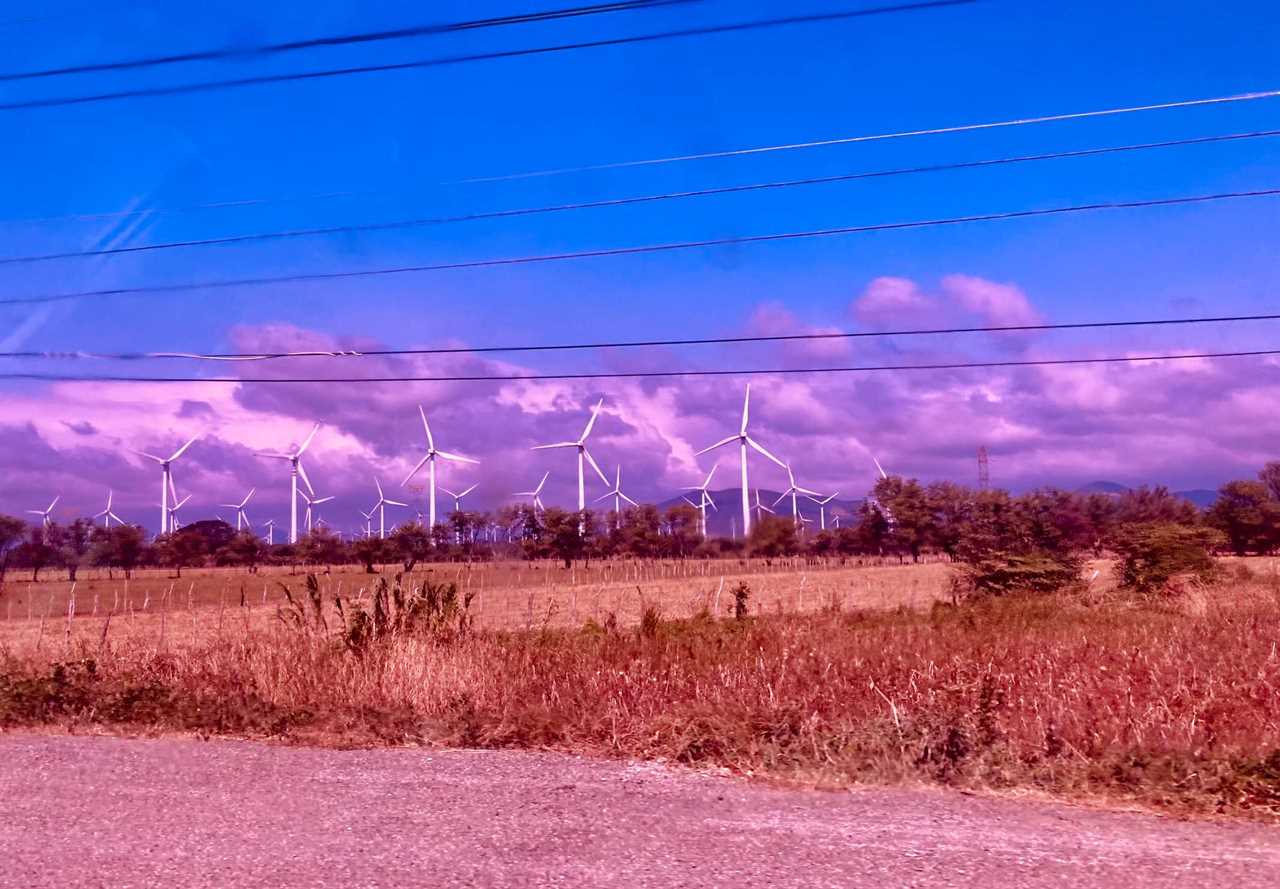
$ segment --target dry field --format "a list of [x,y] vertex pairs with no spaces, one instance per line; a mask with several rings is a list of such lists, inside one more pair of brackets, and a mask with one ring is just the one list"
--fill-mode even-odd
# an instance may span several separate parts
[[[454,582],[463,594],[474,593],[472,608],[476,627],[494,629],[565,628],[612,618],[623,625],[635,624],[646,607],[655,606],[668,618],[690,617],[704,609],[723,616],[732,606],[732,588],[742,581],[752,587],[751,612],[796,613],[832,607],[866,609],[925,607],[947,595],[949,567],[946,563],[899,564],[896,560],[779,560],[628,561],[598,562],[565,569],[560,562],[515,562],[419,565],[405,583]],[[136,571],[132,580],[81,571],[75,584],[51,574],[37,583],[11,575],[0,594],[0,642],[14,647],[64,645],[101,636],[110,616],[109,637],[147,638],[172,646],[226,631],[230,626],[263,626],[287,600],[281,584],[298,592],[305,573],[275,567],[250,575],[242,569],[186,570],[179,578],[164,570]],[[369,575],[357,566],[338,566],[318,575],[324,594],[358,601],[368,597],[378,578],[394,578],[399,566],[384,566],[379,575]]]

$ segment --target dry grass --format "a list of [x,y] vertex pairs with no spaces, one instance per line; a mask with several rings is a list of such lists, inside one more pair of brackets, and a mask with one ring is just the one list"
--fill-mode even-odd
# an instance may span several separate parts
[[920,781],[975,788],[1031,788],[1067,797],[1103,797],[1183,813],[1222,813],[1280,820],[1280,594],[1251,568],[1250,575],[1184,603],[1135,604],[1118,600],[1092,605],[1065,599],[1011,601],[959,609],[850,611],[848,602],[804,615],[774,614],[767,597],[751,599],[753,617],[740,621],[699,616],[672,622],[651,602],[647,616],[630,629],[608,619],[575,629],[481,630],[394,634],[355,652],[328,632],[227,615],[178,649],[154,635],[61,638],[39,649],[0,650],[0,725],[107,725],[154,731],[248,734],[319,743],[431,743],[566,750],[599,755],[658,758],[821,786]]

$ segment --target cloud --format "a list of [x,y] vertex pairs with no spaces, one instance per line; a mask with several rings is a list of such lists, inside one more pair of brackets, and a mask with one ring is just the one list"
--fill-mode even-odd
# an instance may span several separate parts
[[[572,451],[532,451],[532,445],[577,438],[595,401],[606,399],[590,448],[609,476],[621,465],[624,489],[637,500],[665,497],[700,480],[718,459],[717,487],[736,485],[736,448],[698,457],[695,452],[738,430],[745,384],[752,384],[751,434],[768,449],[794,465],[800,484],[856,497],[874,482],[873,452],[890,471],[931,479],[974,480],[976,447],[989,446],[993,482],[1017,488],[1048,483],[1070,486],[1099,478],[1197,487],[1251,474],[1273,454],[1279,436],[1280,363],[1236,360],[820,375],[482,382],[386,382],[378,378],[509,375],[540,369],[589,366],[590,356],[528,358],[528,364],[489,356],[458,354],[290,359],[217,368],[224,373],[281,377],[317,375],[362,378],[350,383],[190,384],[65,383],[11,390],[0,402],[0,447],[6,469],[0,511],[18,514],[62,494],[61,517],[97,512],[112,488],[116,513],[154,525],[159,469],[130,449],[167,455],[194,434],[201,437],[173,467],[180,495],[193,494],[186,521],[215,513],[256,486],[253,519],[287,519],[288,466],[255,454],[288,449],[323,424],[304,461],[319,493],[338,498],[322,512],[335,526],[352,529],[375,498],[374,478],[420,505],[422,494],[397,487],[426,448],[417,406],[427,411],[438,446],[481,459],[481,466],[442,465],[440,484],[457,489],[478,482],[471,506],[493,509],[550,472],[545,500],[569,506],[576,500],[576,468]],[[876,278],[851,306],[858,321],[899,327],[963,317],[989,323],[1021,323],[1043,316],[1020,287],[954,274],[932,290],[905,278]],[[822,352],[804,355],[791,343],[717,349],[618,351],[594,366],[612,369],[824,362]],[[857,363],[917,364],[982,359],[1006,345],[988,338],[903,338],[857,340]],[[369,350],[378,344],[277,324],[233,330],[237,350]],[[724,328],[765,333],[822,330],[782,303],[751,306]],[[751,484],[777,490],[786,483],[782,470],[752,455]],[[1062,355],[1050,342],[1030,338],[1017,342],[1030,358]],[[1071,355],[1114,353],[1106,343],[1075,343]],[[607,487],[588,476],[588,500],[603,494]]]

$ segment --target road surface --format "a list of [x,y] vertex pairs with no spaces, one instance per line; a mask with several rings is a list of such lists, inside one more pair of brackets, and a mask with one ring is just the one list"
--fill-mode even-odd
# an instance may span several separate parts
[[867,790],[838,794],[775,790],[730,779],[641,765],[523,752],[299,749],[246,742],[0,735],[0,886],[37,887],[309,887],[505,886],[664,887],[1072,887],[1239,889],[1280,886],[1280,830],[1255,825],[1196,823],[1038,803],[988,799],[943,792]]

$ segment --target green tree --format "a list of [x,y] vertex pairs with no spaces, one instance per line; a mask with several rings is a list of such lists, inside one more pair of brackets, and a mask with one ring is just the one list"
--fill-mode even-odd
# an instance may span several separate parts
[[667,529],[667,544],[672,556],[678,558],[685,558],[692,555],[702,541],[699,511],[685,502],[671,507],[667,510],[664,518]]
[[48,539],[49,544],[56,550],[56,558],[68,571],[69,581],[76,582],[78,569],[88,561],[95,529],[91,520],[86,518],[77,518],[67,525],[57,525],[50,528],[53,533]]
[[1280,461],[1269,461],[1259,472],[1258,476],[1267,488],[1271,499],[1280,501]]
[[262,540],[252,531],[244,530],[235,534],[225,549],[225,554],[232,561],[245,567],[249,574],[256,573],[259,565],[266,552],[266,547]]
[[931,545],[952,558],[956,557],[972,512],[973,492],[964,486],[944,481],[929,485],[925,493],[928,509],[930,513]]
[[768,559],[795,554],[799,548],[797,535],[794,521],[789,517],[765,515],[752,526],[748,542],[748,548],[752,555]]
[[1232,550],[1237,554],[1269,552],[1275,548],[1280,537],[1280,504],[1271,498],[1266,485],[1260,481],[1237,480],[1229,482],[1220,488],[1218,497],[1206,513],[1206,522],[1224,534]]
[[1171,523],[1155,523],[1124,528],[1117,536],[1116,551],[1122,558],[1120,575],[1122,586],[1142,592],[1166,590],[1175,578],[1181,575],[1190,575],[1207,582],[1215,574],[1215,566],[1212,551],[1223,542],[1222,534],[1214,528],[1188,526]]
[[145,536],[142,528],[132,525],[116,525],[109,529],[97,529],[93,538],[94,563],[122,569],[126,578],[132,578],[132,572],[141,560],[145,550]]
[[[395,531],[390,539],[390,548],[394,551],[401,562],[405,573],[412,572],[418,561],[427,559],[430,554],[433,543],[432,536],[423,524],[416,522],[403,524]],[[443,525],[437,525],[436,529],[444,529]]]
[[155,544],[155,554],[160,564],[174,568],[177,576],[181,577],[182,568],[199,564],[207,553],[205,537],[199,533],[185,529],[158,538]]
[[300,539],[298,550],[301,558],[308,563],[328,565],[344,561],[344,544],[332,531],[322,526],[316,526],[304,537]]
[[356,541],[352,546],[352,555],[364,565],[366,573],[371,574],[376,573],[375,566],[383,561],[386,557],[386,541],[373,536],[369,536]]
[[563,561],[565,568],[571,567],[573,561],[584,558],[590,550],[595,536],[595,520],[591,511],[573,512],[558,509],[553,507],[543,511],[542,522],[544,530],[544,540],[550,554]]
[[56,555],[56,549],[48,542],[57,536],[56,526],[52,525],[47,528],[42,525],[29,527],[26,541],[19,547],[18,556],[22,563],[31,569],[33,582],[38,582],[40,571],[55,561]]
[[905,480],[897,476],[888,476],[877,481],[874,490],[875,499],[887,509],[891,518],[890,524],[889,543],[899,551],[909,553],[914,561],[918,561],[923,549],[934,535],[933,526],[933,514],[924,489],[916,479]]

